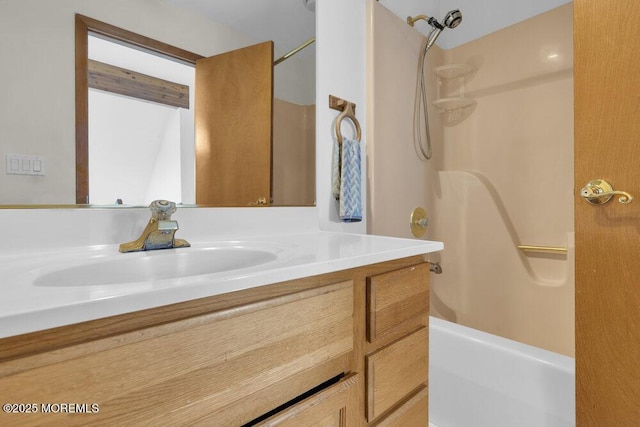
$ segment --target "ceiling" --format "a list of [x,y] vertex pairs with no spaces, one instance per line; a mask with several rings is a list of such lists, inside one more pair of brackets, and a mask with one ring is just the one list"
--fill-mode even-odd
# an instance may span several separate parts
[[[315,0],[165,0],[174,5],[205,16],[214,21],[226,24],[234,30],[245,34],[254,39],[256,43],[273,39],[275,46],[275,57],[278,58],[315,35],[315,13],[306,8],[306,2],[315,5]],[[445,15],[448,10],[459,8],[464,15],[463,24],[454,31],[448,31],[437,40],[440,46],[447,49],[467,42],[569,2],[570,0],[488,0],[431,0],[427,2],[423,0],[380,0],[380,3],[402,19],[419,14],[435,15],[438,19]],[[307,60],[315,57],[315,47],[314,43],[295,56]],[[416,29],[427,35],[431,28],[422,21],[417,23]]]
[[[256,43],[269,40],[273,40],[275,47],[275,57],[277,58],[315,36],[315,13],[305,6],[306,2],[316,4],[314,0],[185,0],[167,0],[173,5],[205,16],[213,21],[226,24],[234,30],[249,35]],[[299,55],[315,57],[315,48],[313,44],[302,51]]]

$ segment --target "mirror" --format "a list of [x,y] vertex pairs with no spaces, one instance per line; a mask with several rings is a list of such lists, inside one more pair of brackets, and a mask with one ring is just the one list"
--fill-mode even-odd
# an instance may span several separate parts
[[[0,172],[0,205],[72,205],[75,201],[75,145],[76,129],[74,88],[75,82],[73,17],[79,13],[203,56],[212,56],[267,40],[274,40],[274,57],[278,58],[314,35],[315,17],[302,0],[280,0],[263,6],[255,2],[216,0],[153,0],[128,4],[126,8],[115,7],[104,1],[71,0],[62,2],[38,2],[34,0],[7,0],[0,3],[0,46],[7,57],[0,72],[7,84],[0,117],[0,143],[5,171]],[[300,178],[289,179],[287,167],[279,166],[277,104],[282,101],[297,105],[312,106],[315,102],[315,49],[312,45],[274,68],[273,179],[299,185]],[[303,205],[314,204],[314,159],[308,167],[302,167],[307,177],[311,176],[312,199],[278,202],[274,187],[274,205]],[[226,23],[214,22],[207,14],[227,19]],[[315,146],[312,140],[310,154],[315,156]],[[21,174],[5,173],[14,171],[16,166]]]

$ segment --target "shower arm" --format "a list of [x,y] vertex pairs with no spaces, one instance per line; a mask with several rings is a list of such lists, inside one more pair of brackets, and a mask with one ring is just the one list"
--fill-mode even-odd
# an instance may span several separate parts
[[416,21],[422,20],[426,21],[432,28],[430,32],[427,36],[427,43],[424,50],[429,50],[436,40],[444,28],[444,26],[438,22],[435,18],[422,14],[414,17],[408,16],[407,19],[407,23],[413,28]]
[[414,17],[408,16],[406,20],[409,25],[413,27],[414,27],[415,22],[419,21],[420,20],[429,21],[430,17],[429,17],[425,15],[418,15]]

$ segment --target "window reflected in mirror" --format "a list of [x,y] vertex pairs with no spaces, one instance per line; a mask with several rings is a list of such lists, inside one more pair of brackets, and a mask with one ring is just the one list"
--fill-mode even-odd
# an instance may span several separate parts
[[105,38],[96,37],[90,34],[88,47],[89,67],[89,186],[89,203],[96,205],[120,204],[125,205],[148,205],[151,201],[164,198],[185,205],[195,204],[193,110],[193,97],[195,82],[195,71],[193,66],[148,53]]

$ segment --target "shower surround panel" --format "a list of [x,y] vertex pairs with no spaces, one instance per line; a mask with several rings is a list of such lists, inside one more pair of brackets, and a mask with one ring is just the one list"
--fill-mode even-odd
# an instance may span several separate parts
[[[432,258],[441,262],[444,274],[432,276],[432,315],[521,342],[570,356],[574,355],[573,170],[573,69],[572,4],[568,4],[446,51],[434,46],[429,52],[425,63],[433,155],[427,163],[418,159],[413,141],[413,118],[419,49],[424,36],[382,7],[372,7],[369,30],[368,91],[372,100],[369,139],[370,220],[369,233],[410,237],[408,218],[413,207],[424,206],[431,220],[426,239],[444,241],[447,249]],[[464,80],[466,96],[477,100],[477,106],[470,116],[455,126],[445,126],[432,103],[437,97],[452,96],[460,87],[448,85],[439,89],[433,68],[447,64],[469,64],[476,70]],[[533,245],[567,247],[567,255],[526,254],[517,249],[517,245]]]

